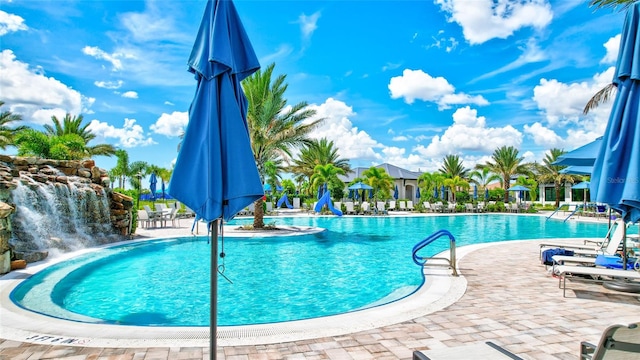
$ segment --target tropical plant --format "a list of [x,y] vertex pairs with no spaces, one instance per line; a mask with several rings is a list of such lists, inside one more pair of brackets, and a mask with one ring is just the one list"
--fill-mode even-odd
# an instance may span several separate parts
[[469,173],[470,182],[475,184],[479,186],[481,191],[482,191],[491,183],[495,181],[500,181],[501,179],[499,175],[492,173],[488,167],[482,167],[484,168],[474,170]]
[[499,175],[501,177],[500,181],[505,191],[504,198],[504,203],[508,202],[508,191],[510,187],[510,181],[513,176],[520,175],[529,175],[530,171],[527,165],[522,163],[524,158],[519,156],[519,152],[514,146],[503,146],[493,151],[492,160],[488,161],[483,165],[477,165],[477,169],[487,168],[492,172]]
[[[287,87],[285,83],[286,75],[281,75],[272,80],[275,64],[271,64],[263,70],[259,70],[242,82],[243,89],[248,101],[247,122],[252,149],[262,182],[266,177],[264,166],[268,161],[275,161],[292,158],[292,149],[309,143],[308,134],[319,125],[322,119],[317,119],[312,121],[308,120],[315,115],[315,111],[308,108],[307,102],[302,102],[289,106],[284,96]],[[264,228],[262,205],[262,198],[256,201],[253,228]]]
[[598,9],[603,8],[620,8],[620,10],[624,10],[632,4],[638,0],[591,0],[589,6],[594,6]]
[[453,178],[457,176],[462,178],[466,178],[469,171],[470,170],[466,169],[462,163],[462,161],[458,155],[446,155],[443,159],[443,164],[440,169],[440,172],[448,178]]
[[456,191],[459,189],[465,189],[465,190],[469,188],[469,183],[458,175],[457,175],[452,178],[445,178],[444,181],[444,185],[450,189],[451,191],[452,201],[456,203]]
[[332,164],[337,167],[342,169],[348,173],[351,169],[347,159],[343,159],[339,158],[338,151],[334,146],[333,141],[330,141],[325,138],[321,139],[310,139],[308,143],[303,145],[298,156],[298,158],[293,160],[293,164],[288,169],[291,173],[305,176],[307,180],[312,176],[316,165],[321,165]]
[[318,188],[326,184],[331,187],[340,187],[344,188],[344,184],[337,175],[345,175],[345,171],[341,168],[337,167],[332,164],[326,164],[324,165],[317,165],[314,169],[314,173],[311,177],[310,182],[311,188]]
[[533,178],[531,178],[523,176],[519,176],[516,180],[515,184],[523,186],[529,189],[529,194],[531,201],[535,201],[537,198],[538,186],[538,182]]
[[439,190],[442,185],[444,185],[445,175],[439,172],[430,173],[426,172],[419,176],[418,180],[418,184],[423,192],[426,193],[429,198],[432,198],[434,193]]
[[[29,129],[29,127],[24,125],[10,126],[13,123],[17,122],[22,121],[22,116],[19,114],[14,114],[10,111],[2,111],[0,114],[0,149],[5,150],[7,146],[15,146],[14,137],[15,139],[16,134],[24,130]],[[4,106],[4,101],[0,101],[0,107]]]
[[18,148],[18,155],[23,156],[31,156],[48,159],[63,160],[80,160],[86,158],[86,151],[85,144],[82,138],[75,134],[67,134],[60,136],[54,136],[50,137],[43,133],[29,128],[16,134],[14,139],[15,143]]
[[62,121],[54,115],[51,119],[53,124],[51,125],[48,124],[44,125],[45,133],[49,136],[61,136],[69,134],[74,134],[79,136],[84,140],[85,150],[89,158],[93,156],[110,156],[115,155],[116,148],[109,144],[99,144],[94,146],[90,146],[87,144],[97,136],[87,129],[90,124],[81,125],[84,119],[82,115],[77,116],[71,116],[68,112],[62,120]]
[[384,169],[373,166],[363,172],[362,175],[367,179],[363,182],[374,188],[375,199],[387,199],[391,197],[391,192],[393,188],[394,182],[394,178],[389,175]]
[[554,165],[554,162],[562,155],[566,153],[564,150],[556,148],[552,148],[545,155],[544,159],[542,160],[542,164],[536,164],[535,168],[537,180],[543,183],[553,183],[555,192],[555,208],[559,207],[560,200],[561,188],[568,182],[573,183],[576,178],[576,175],[564,174],[560,171],[567,167],[566,166]]

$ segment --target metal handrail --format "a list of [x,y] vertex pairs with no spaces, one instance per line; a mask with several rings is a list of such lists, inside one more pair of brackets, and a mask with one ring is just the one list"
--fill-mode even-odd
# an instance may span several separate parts
[[[448,230],[441,229],[414,245],[412,252],[412,258],[415,263],[420,266],[427,266],[428,260],[433,259],[445,260],[448,264],[446,266],[451,268],[453,272],[452,276],[458,276],[456,265],[455,238]],[[418,255],[417,252],[433,242],[443,236],[448,236],[450,241],[450,258],[434,257],[423,257]],[[443,265],[435,263],[428,265],[432,266],[445,266]]]

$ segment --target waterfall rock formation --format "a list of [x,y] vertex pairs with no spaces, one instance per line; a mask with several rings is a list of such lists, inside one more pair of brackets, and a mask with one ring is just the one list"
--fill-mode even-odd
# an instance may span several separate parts
[[120,241],[130,233],[131,213],[133,202],[130,197],[113,192],[109,186],[110,181],[105,171],[95,166],[94,160],[74,161],[63,161],[33,158],[15,157],[0,155],[0,274],[9,272],[7,261],[24,259],[27,263],[41,260],[48,256],[49,252],[64,252],[92,246]]

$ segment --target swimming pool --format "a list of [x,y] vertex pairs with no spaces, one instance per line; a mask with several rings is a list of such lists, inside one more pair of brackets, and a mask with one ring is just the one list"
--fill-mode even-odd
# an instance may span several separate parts
[[[322,227],[328,230],[320,235],[260,238],[225,238],[225,274],[233,283],[219,276],[218,324],[222,326],[269,323],[313,318],[348,312],[390,302],[409,294],[422,284],[421,270],[411,261],[411,250],[414,244],[439,229],[449,229],[456,237],[458,246],[502,240],[566,237],[601,237],[606,231],[606,224],[566,223],[537,216],[491,215],[467,215],[427,217],[317,217],[267,218],[266,223]],[[207,326],[209,317],[209,247],[205,237],[174,239],[122,245],[96,251],[45,269],[20,284],[11,294],[12,300],[26,309],[51,316],[79,321],[131,325],[166,326]],[[448,242],[444,239],[424,253],[435,254],[447,248]],[[240,219],[233,224],[246,222]]]

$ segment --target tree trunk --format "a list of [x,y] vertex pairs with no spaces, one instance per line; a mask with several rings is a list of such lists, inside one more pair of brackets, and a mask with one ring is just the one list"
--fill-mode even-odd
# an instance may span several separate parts
[[510,181],[510,177],[505,177],[503,180],[505,189],[504,198],[504,202],[505,204],[509,203],[509,195]]
[[263,198],[260,198],[255,202],[254,219],[253,225],[254,229],[260,229],[264,228],[264,221]]
[[560,200],[559,195],[560,197],[560,185],[559,183],[555,183],[554,185],[556,198],[555,201],[555,208],[557,209],[559,206]]

